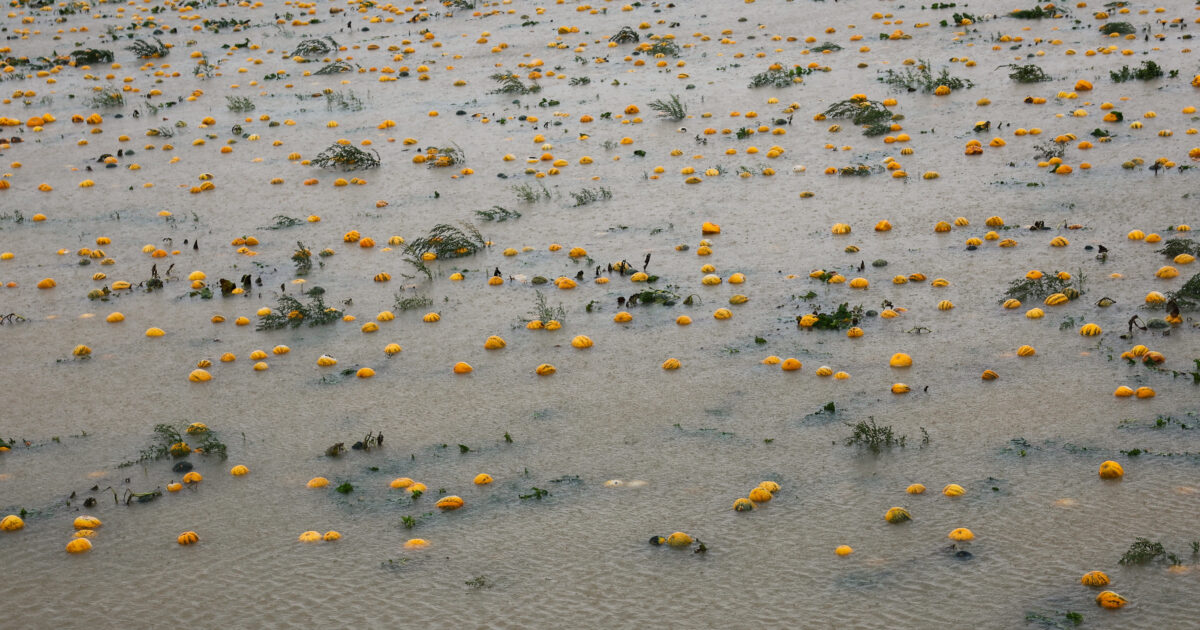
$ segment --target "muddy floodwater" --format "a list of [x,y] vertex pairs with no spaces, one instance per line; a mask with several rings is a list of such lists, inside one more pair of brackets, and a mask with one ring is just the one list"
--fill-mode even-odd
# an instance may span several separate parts
[[[1045,5],[1005,0],[938,9],[917,3],[760,0],[417,2],[73,2],[12,2],[3,20],[0,151],[0,517],[14,515],[0,535],[0,627],[223,627],[704,628],[1196,628],[1200,616],[1200,267],[1199,154],[1198,11],[1188,2]],[[1118,609],[1097,604],[1106,589],[1127,602]],[[1104,571],[1108,586],[1082,585],[1088,571]],[[1104,461],[1119,463],[1123,477],[1101,479]],[[912,515],[906,523],[884,520],[894,506]],[[692,541],[651,544],[680,531]]]

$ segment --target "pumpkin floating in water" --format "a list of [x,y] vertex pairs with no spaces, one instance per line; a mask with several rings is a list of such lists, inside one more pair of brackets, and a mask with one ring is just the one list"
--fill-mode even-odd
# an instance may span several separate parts
[[850,234],[852,230],[850,225],[842,223],[835,223],[832,228],[832,233],[835,235],[843,235]]
[[781,362],[780,366],[783,371],[796,371],[802,369],[802,363],[797,359],[793,358],[788,358]]
[[249,470],[247,466],[243,465],[235,465],[230,471],[231,476],[244,476],[248,474]]
[[1114,392],[1114,396],[1124,398],[1133,396],[1135,392],[1133,389],[1127,386],[1119,386]]
[[573,338],[571,344],[574,348],[581,349],[591,348],[594,344],[592,340],[588,337],[583,335],[580,335]]
[[0,522],[0,531],[18,531],[24,527],[24,522],[18,515],[6,515]]
[[927,488],[922,484],[916,483],[909,485],[906,489],[906,493],[910,494],[915,495],[923,494]]
[[1044,316],[1044,312],[1041,308],[1034,308],[1030,309],[1026,312],[1025,316],[1030,319],[1039,319]]
[[747,512],[755,509],[755,504],[748,498],[739,498],[734,501],[733,506],[734,511],[741,512]]
[[1080,335],[1085,336],[1095,336],[1100,334],[1103,330],[1097,324],[1089,323],[1080,328]]
[[322,536],[322,540],[326,542],[334,542],[339,540],[343,537],[339,532],[331,530],[327,532]]
[[406,549],[422,549],[427,548],[430,544],[427,540],[423,539],[415,538],[406,541],[403,546]]
[[502,349],[506,347],[506,343],[504,339],[498,336],[493,336],[488,337],[485,341],[484,348],[489,350]]
[[782,359],[779,357],[774,355],[770,355],[762,360],[761,364],[768,365],[776,365],[781,363]]
[[82,515],[74,519],[73,524],[75,529],[96,529],[102,526],[100,519],[89,515]]
[[493,477],[486,473],[481,473],[476,475],[472,482],[476,485],[485,485],[489,484],[493,482]]
[[191,471],[186,474],[183,478],[183,483],[189,484],[193,484],[200,483],[203,479],[202,475],[195,471]]
[[732,318],[732,312],[728,309],[724,308],[720,308],[715,311],[713,315],[715,319],[722,320],[726,320]]
[[193,531],[185,531],[176,538],[179,545],[184,546],[194,544],[198,542],[199,538],[197,533]]
[[321,541],[322,537],[320,532],[310,530],[302,533],[297,539],[301,542],[317,542]]
[[1151,388],[1146,386],[1142,386],[1135,390],[1135,396],[1140,399],[1152,398],[1156,396],[1156,392]]
[[386,355],[391,356],[397,354],[403,350],[399,344],[392,343],[385,346],[384,351]]
[[693,541],[691,536],[683,532],[675,532],[668,536],[666,542],[669,546],[678,548],[689,546]]
[[661,365],[662,369],[667,370],[675,370],[681,368],[681,363],[678,359],[674,358],[669,358]]
[[756,504],[769,502],[773,497],[770,491],[760,487],[755,487],[749,494],[750,500]]
[[1036,355],[1036,350],[1032,346],[1028,345],[1023,345],[1018,348],[1017,353],[1018,357],[1028,357]]
[[938,310],[945,311],[951,310],[954,308],[954,304],[949,300],[941,300],[937,305]]
[[177,482],[169,483],[166,487],[168,491],[173,493],[178,492],[183,488],[182,484]]
[[1021,307],[1021,302],[1016,299],[1010,298],[1005,301],[1002,306],[1006,309],[1015,309]]
[[318,476],[311,479],[306,483],[306,487],[314,489],[328,487],[329,481],[327,478]]
[[410,478],[404,477],[393,479],[389,484],[392,489],[403,489],[408,488],[413,485],[414,481]]
[[441,499],[435,504],[437,508],[447,511],[451,511],[463,507],[464,503],[461,497],[451,495]]
[[1118,609],[1123,607],[1127,604],[1127,600],[1123,597],[1116,593],[1111,591],[1104,591],[1096,596],[1096,601],[1099,606],[1109,609]]
[[632,321],[633,317],[630,313],[622,311],[614,315],[613,321],[617,323],[626,323]]
[[92,550],[93,547],[91,542],[86,538],[75,538],[66,545],[66,551],[71,554],[79,554],[86,553]]
[[902,353],[896,353],[889,359],[889,365],[894,368],[898,368],[911,367],[912,363],[912,359],[908,354]]
[[771,481],[762,481],[757,487],[768,491],[773,494],[778,492],[782,488],[777,482]]
[[911,515],[907,510],[901,507],[891,507],[885,514],[885,519],[888,523],[897,524],[911,520]]
[[986,369],[982,374],[982,380],[989,381],[996,380],[998,379],[998,375],[994,370]]
[[1123,477],[1124,473],[1122,466],[1117,462],[1109,460],[1101,463],[1099,470],[1099,476],[1103,479],[1119,479]]
[[835,554],[839,556],[847,556],[853,553],[853,549],[848,545],[840,545],[835,548]]
[[911,391],[911,387],[903,383],[895,383],[891,388],[891,392],[898,395],[901,394],[905,394]]
[[945,486],[942,491],[945,496],[954,497],[965,495],[965,490],[962,486],[952,483]]
[[546,363],[548,364],[541,364],[535,369],[535,373],[540,376],[545,376],[552,375],[556,373],[556,369],[553,365]]
[[467,374],[473,372],[473,367],[469,364],[465,362],[459,362],[453,365],[453,372],[456,374]]
[[324,367],[328,367],[333,366],[337,364],[337,360],[334,358],[327,355],[321,355],[317,361],[318,366]]
[[1110,582],[1109,577],[1101,571],[1091,571],[1084,574],[1080,579],[1082,585],[1096,587],[1107,586]]
[[966,528],[957,528],[948,533],[949,538],[956,541],[963,542],[973,540],[975,536],[972,531]]

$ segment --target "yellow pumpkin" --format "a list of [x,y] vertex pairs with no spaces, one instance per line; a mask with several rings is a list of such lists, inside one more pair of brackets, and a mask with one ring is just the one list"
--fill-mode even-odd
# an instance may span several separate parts
[[681,363],[678,359],[674,358],[670,358],[662,363],[662,369],[667,370],[675,370],[681,368]]
[[910,494],[915,495],[923,494],[927,488],[922,484],[916,483],[909,485],[906,489],[906,493]]
[[633,317],[630,313],[622,311],[614,315],[613,321],[617,323],[626,323],[632,321]]
[[683,532],[675,532],[668,536],[666,541],[669,546],[678,548],[689,546],[693,541],[691,536]]
[[430,544],[427,540],[423,539],[416,538],[407,540],[403,545],[405,549],[422,549],[427,548]]
[[777,482],[771,481],[762,481],[757,487],[764,489],[773,494],[777,493],[782,488]]
[[244,476],[248,474],[249,470],[247,466],[243,465],[237,465],[231,468],[230,473],[233,476]]
[[572,339],[571,345],[578,349],[584,349],[593,347],[594,343],[589,337],[582,335],[578,335]]
[[952,483],[945,486],[942,491],[945,496],[954,497],[965,495],[965,490],[962,486]]
[[181,483],[175,482],[167,484],[166,489],[167,487],[168,492],[179,492],[183,487]]
[[434,323],[440,321],[440,316],[437,312],[428,313],[422,318],[424,323]]
[[556,373],[556,369],[553,365],[546,363],[548,364],[541,364],[535,369],[535,373],[540,376],[545,376],[552,375]]
[[1045,297],[1044,304],[1048,306],[1056,306],[1066,304],[1069,300],[1068,296],[1063,293],[1055,293]]
[[317,542],[321,541],[322,537],[320,532],[310,530],[302,533],[297,539],[301,542]]
[[1109,577],[1101,571],[1091,571],[1084,574],[1081,578],[1081,585],[1097,587],[1109,585],[1110,581]]
[[1096,324],[1092,323],[1089,323],[1080,328],[1080,335],[1085,336],[1094,336],[1099,335],[1102,331],[1100,327]]
[[734,511],[741,512],[745,512],[752,511],[755,507],[754,503],[749,498],[739,498],[734,501],[733,506]]
[[1133,389],[1127,386],[1119,386],[1114,392],[1114,396],[1122,398],[1129,397],[1133,396],[1135,393]]
[[891,388],[891,392],[898,395],[903,394],[910,392],[911,388],[907,385],[903,383],[895,383]]
[[328,486],[329,482],[327,478],[318,476],[311,479],[306,483],[306,487],[313,489],[323,488]]
[[199,483],[203,480],[202,475],[198,472],[194,471],[190,471],[184,476],[182,480],[184,483],[191,484]]
[[788,358],[781,362],[780,366],[783,371],[796,371],[802,369],[802,363],[797,359],[793,358]]
[[465,362],[459,362],[453,365],[453,372],[456,374],[467,374],[473,372],[473,367],[469,364]]
[[832,228],[832,233],[835,235],[843,235],[850,234],[852,230],[850,225],[842,223],[835,223]]
[[413,485],[414,481],[410,478],[404,477],[393,479],[389,484],[392,489],[404,489],[408,488]]
[[1006,309],[1015,309],[1021,307],[1021,302],[1016,299],[1010,298],[1005,301],[1002,306]]
[[732,316],[732,312],[728,309],[724,308],[720,308],[715,311],[713,315],[715,319],[722,320],[730,319]]
[[1156,396],[1156,392],[1151,388],[1146,386],[1142,386],[1135,390],[1135,394],[1137,398],[1142,399],[1151,398]]
[[485,485],[489,484],[493,482],[493,477],[486,473],[481,473],[476,475],[472,482],[476,485]]
[[949,300],[941,300],[937,305],[938,310],[945,311],[951,310],[954,308],[954,304]]
[[900,368],[911,367],[912,363],[912,360],[910,356],[904,353],[896,353],[889,359],[889,365],[894,368]]
[[1123,607],[1127,604],[1127,600],[1115,592],[1109,591],[1104,591],[1096,596],[1096,601],[1099,606],[1109,609],[1118,609]]
[[339,540],[343,537],[339,532],[331,530],[327,532],[322,536],[322,540],[326,542],[334,542]]
[[848,545],[840,545],[835,548],[835,554],[839,556],[845,556],[849,555],[853,553],[853,549]]
[[996,380],[998,379],[998,375],[994,370],[986,369],[982,374],[982,380],[989,381]]
[[1044,312],[1041,308],[1034,308],[1030,309],[1026,312],[1025,316],[1030,319],[1039,319],[1044,316]]
[[92,550],[93,547],[91,542],[86,538],[75,538],[66,544],[66,551],[71,554],[79,554],[86,553]]
[[911,516],[909,512],[902,507],[891,507],[885,514],[885,519],[888,523],[897,524],[911,520]]
[[24,526],[24,522],[18,515],[6,515],[0,522],[0,531],[16,531],[22,529]]
[[1109,460],[1101,463],[1099,470],[1099,476],[1103,479],[1119,479],[1123,477],[1124,473],[1122,466],[1118,463],[1114,461]]
[[749,499],[756,504],[768,502],[774,497],[768,490],[760,487],[755,487],[749,494]]
[[956,528],[949,533],[948,537],[953,540],[961,542],[969,541],[974,539],[974,535],[972,531],[966,528]]
[[197,533],[193,531],[185,531],[178,536],[177,539],[178,544],[184,546],[193,544],[198,542],[199,538]]
[[500,337],[492,335],[485,339],[484,348],[490,350],[506,348],[506,341]]
[[464,503],[463,498],[452,495],[451,496],[447,496],[436,502],[436,507],[442,510],[449,511],[455,510],[463,507]]
[[774,355],[770,355],[762,360],[761,363],[765,365],[776,365],[781,363],[782,359],[779,357]]
[[1036,350],[1032,346],[1028,345],[1023,345],[1018,348],[1017,353],[1018,357],[1028,357],[1032,356],[1036,354]]
[[98,518],[88,515],[82,515],[74,519],[73,523],[74,529],[98,529],[102,524]]
[[325,355],[321,355],[317,361],[318,366],[325,367],[335,366],[337,364],[337,360],[331,356]]

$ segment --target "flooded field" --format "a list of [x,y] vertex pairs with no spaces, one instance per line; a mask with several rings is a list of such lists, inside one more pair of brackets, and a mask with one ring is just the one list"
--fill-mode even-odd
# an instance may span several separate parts
[[[1041,5],[1004,1],[939,8],[882,1],[474,2],[391,4],[352,2],[11,2],[4,19],[0,162],[0,377],[0,495],[3,626],[56,627],[80,618],[97,627],[143,627],[150,608],[172,602],[171,620],[201,627],[419,626],[447,622],[457,627],[1188,628],[1200,617],[1200,329],[1198,146],[1200,67],[1191,37],[1200,16],[1189,3]],[[1100,570],[1109,584],[1080,582]]]

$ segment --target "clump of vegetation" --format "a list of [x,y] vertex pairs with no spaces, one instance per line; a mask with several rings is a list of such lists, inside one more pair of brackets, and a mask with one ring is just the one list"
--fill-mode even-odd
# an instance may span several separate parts
[[509,210],[495,204],[492,208],[485,210],[478,210],[474,212],[481,220],[486,221],[504,222],[510,219],[517,219],[522,216],[519,211]]
[[1153,542],[1146,538],[1137,538],[1119,561],[1120,565],[1148,564],[1153,561],[1167,561],[1173,564],[1181,564],[1180,560],[1175,554],[1167,552],[1161,542]]
[[296,275],[300,276],[305,275],[312,269],[312,252],[301,242],[297,240],[297,248],[291,257],[296,269]]
[[1162,68],[1158,64],[1151,60],[1144,60],[1140,66],[1131,70],[1128,66],[1124,66],[1118,71],[1110,71],[1110,77],[1113,82],[1118,83],[1126,82],[1133,79],[1145,81],[1161,78],[1165,74]]
[[439,224],[433,227],[426,236],[414,239],[405,246],[405,254],[419,258],[423,253],[432,252],[440,259],[463,257],[475,254],[485,246],[486,241],[476,227],[468,223],[463,223],[460,228],[447,224]]
[[273,230],[278,230],[302,224],[304,221],[298,218],[282,215],[275,215],[273,218],[274,222],[270,225],[260,229]]
[[919,60],[916,69],[909,68],[901,72],[889,69],[877,79],[885,84],[911,92],[920,91],[926,93],[932,93],[940,86],[946,86],[953,90],[967,89],[973,87],[973,82],[968,79],[963,79],[950,75],[948,69],[943,68],[939,74],[935,76],[930,68],[930,63],[925,60]]
[[[847,329],[858,324],[863,316],[864,308],[861,304],[851,308],[847,303],[841,303],[833,313],[822,313],[819,305],[812,314],[817,317],[817,321],[813,324],[812,328],[822,330],[838,330]],[[804,316],[796,317],[798,323]]]
[[627,26],[621,28],[618,32],[609,38],[609,41],[619,44],[636,43],[640,40],[640,35],[631,27]]
[[671,57],[676,58],[680,56],[681,49],[677,43],[669,39],[657,40],[652,44],[648,45],[644,45],[643,51],[647,56],[655,57],[661,53],[665,57]]
[[1195,310],[1200,309],[1200,274],[1196,274],[1184,284],[1181,288],[1176,291],[1170,292],[1166,295],[1169,301],[1174,301],[1179,308],[1189,310]]
[[541,291],[535,291],[535,297],[533,309],[529,313],[529,318],[522,320],[525,324],[532,321],[538,321],[545,324],[553,320],[563,324],[566,313],[561,304],[552,307],[547,304],[545,297]]
[[1025,83],[1044,82],[1053,80],[1041,67],[1035,64],[1027,64],[1023,65],[1015,64],[1007,64],[998,67],[1009,68],[1013,71],[1008,74],[1010,79],[1019,83]]
[[319,154],[310,163],[320,168],[336,167],[348,171],[377,168],[382,164],[377,150],[365,151],[353,145],[342,145],[334,143]]
[[[1057,274],[1046,274],[1036,279],[1026,278],[1012,281],[999,302],[1009,299],[1016,299],[1023,302],[1031,300],[1044,300],[1047,296],[1057,293],[1063,293],[1070,299],[1074,299],[1083,293],[1081,288],[1083,280],[1082,276],[1066,280],[1059,278]],[[1073,282],[1079,286],[1071,286]]]
[[571,192],[569,193],[574,200],[573,207],[581,207],[597,201],[604,201],[612,198],[612,190],[602,187],[594,189],[583,188],[578,192]]
[[138,39],[125,49],[132,52],[140,58],[162,58],[167,56],[170,52],[168,47],[159,38],[154,38],[154,42]]
[[810,49],[810,52],[817,53],[822,53],[826,51],[839,51],[843,49],[840,45],[830,42],[825,42],[817,46]]
[[325,94],[327,110],[331,111],[335,109],[346,111],[361,111],[365,106],[362,100],[353,91],[341,92],[328,91]]
[[672,94],[669,98],[656,100],[647,105],[650,109],[658,112],[660,116],[676,120],[684,120],[687,116],[687,109],[678,95]]
[[1189,254],[1195,256],[1200,256],[1200,244],[1191,239],[1177,238],[1167,240],[1163,243],[1164,247],[1156,252],[1168,257],[1173,258],[1181,254]]
[[121,91],[115,88],[105,88],[94,95],[90,100],[92,106],[97,108],[114,107],[120,107],[125,104],[125,100]]
[[1103,25],[1099,28],[1100,32],[1106,35],[1111,35],[1115,33],[1122,35],[1126,35],[1135,33],[1135,29],[1129,22],[1111,22]]
[[836,119],[850,119],[853,124],[862,126],[864,135],[871,136],[881,135],[890,131],[890,123],[893,118],[893,113],[882,103],[865,99],[847,99],[833,104],[823,113],[827,118]]
[[396,311],[402,312],[419,309],[424,309],[432,305],[433,301],[432,299],[422,295],[410,296],[407,297],[399,293],[394,296],[394,305]]
[[905,447],[907,435],[896,435],[891,425],[878,425],[871,416],[867,421],[861,421],[855,424],[843,423],[852,429],[852,434],[843,441],[846,446],[855,446],[864,447],[877,454],[894,446]]
[[294,57],[301,57],[306,59],[318,57],[323,57],[334,53],[338,51],[339,47],[337,43],[332,37],[326,36],[327,37],[305,39],[301,40],[297,46],[289,56]]
[[542,200],[549,201],[552,197],[550,191],[543,185],[539,185],[541,189],[536,189],[530,184],[519,184],[512,187],[517,196],[518,200],[527,203],[533,203]]
[[323,325],[339,321],[343,315],[342,311],[334,307],[327,306],[323,299],[323,292],[319,292],[310,289],[308,303],[304,303],[291,295],[283,294],[279,296],[277,306],[267,315],[261,318],[256,327],[258,331],[288,328],[296,328],[305,323],[311,326]]
[[795,66],[791,68],[782,68],[770,69],[764,72],[754,75],[749,84],[749,88],[755,88],[769,86],[779,88],[787,87],[799,82],[802,77],[814,73],[813,69],[799,66]]
[[448,147],[431,147],[426,154],[427,159],[426,164],[430,167],[442,168],[454,166],[462,164],[466,162],[465,152],[459,146],[456,145]]
[[1013,10],[1009,15],[1014,18],[1019,19],[1035,19],[1052,18],[1057,10],[1057,8],[1047,9],[1040,5],[1036,5],[1031,9]]
[[506,73],[492,74],[490,78],[501,85],[490,93],[495,94],[503,94],[524,95],[541,91],[541,86],[535,83],[524,84],[517,75]]
[[257,107],[250,98],[244,97],[227,96],[227,107],[231,112],[242,113],[252,111]]
[[314,75],[329,75],[349,72],[353,72],[355,68],[354,64],[344,61],[335,61],[328,64],[313,72]]
[[76,65],[87,65],[101,63],[111,63],[114,59],[114,53],[109,50],[89,48],[76,50],[69,54]]
[[[214,455],[225,461],[227,448],[215,432],[200,423],[189,424],[182,432],[170,424],[160,423],[153,428],[154,434],[151,445],[140,452],[137,460],[125,462],[118,467],[126,467],[139,463],[159,460],[171,456],[184,457],[191,453],[194,448],[204,455]],[[195,444],[187,444],[188,439],[200,441]]]

